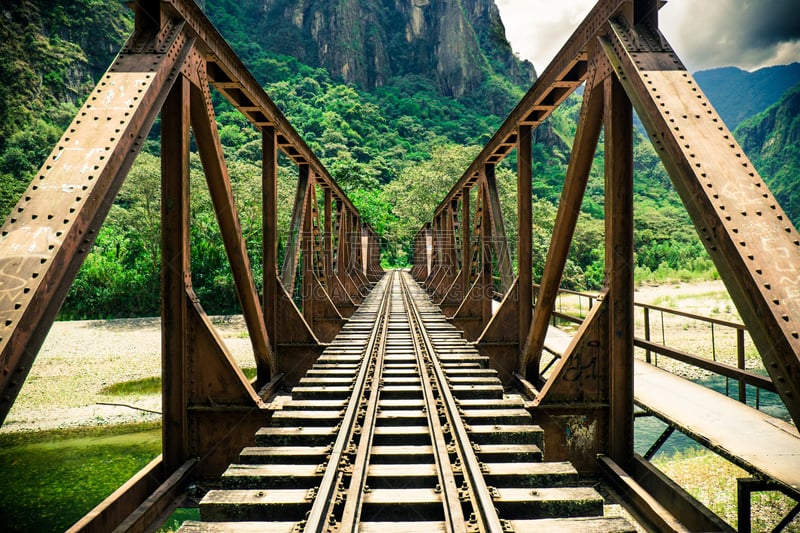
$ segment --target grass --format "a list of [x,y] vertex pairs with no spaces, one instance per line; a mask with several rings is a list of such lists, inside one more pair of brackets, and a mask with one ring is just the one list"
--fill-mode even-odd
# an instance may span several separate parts
[[[126,381],[112,384],[102,388],[99,394],[118,396],[138,395],[161,394],[161,377],[148,377],[135,380]],[[241,369],[247,379],[253,379],[257,373],[256,367],[245,367]]]
[[131,395],[137,395],[160,394],[161,390],[161,377],[148,377],[140,379],[115,383],[102,388],[99,394],[108,395],[122,396]]
[[[732,526],[738,529],[737,505],[737,478],[749,477],[747,472],[717,455],[705,449],[695,449],[679,452],[673,455],[657,455],[653,461],[654,465],[683,487],[698,500]],[[785,496],[778,491],[754,493],[751,498],[752,512],[752,531],[771,531],[778,523],[797,503]],[[800,532],[800,517],[796,517],[784,532]]]

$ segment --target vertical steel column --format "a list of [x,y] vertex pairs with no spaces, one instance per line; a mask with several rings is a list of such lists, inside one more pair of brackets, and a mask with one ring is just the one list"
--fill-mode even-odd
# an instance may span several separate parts
[[470,289],[471,251],[470,240],[471,236],[470,215],[470,187],[464,187],[462,191],[461,200],[461,206],[462,210],[461,219],[461,278],[460,283],[462,290],[461,299],[466,298]]
[[302,277],[301,282],[302,292],[301,296],[302,304],[302,314],[313,331],[314,329],[314,308],[315,304],[314,283],[314,244],[312,208],[312,203],[316,201],[314,190],[316,186],[314,175],[311,175],[308,181],[308,190],[306,194],[306,207],[303,214],[303,222],[301,234],[302,250]]
[[189,164],[190,114],[190,85],[188,80],[180,75],[163,106],[161,115],[162,229],[161,233],[162,265],[161,283],[162,287],[161,333],[162,344],[162,450],[165,472],[173,472],[185,462],[188,455],[188,421],[187,417],[188,379],[186,372],[188,365],[187,341],[186,337],[188,314],[186,287],[190,280]]
[[328,188],[324,188],[324,261],[326,278],[331,279],[334,277],[333,266],[333,246],[332,195],[332,191]]
[[485,210],[488,214],[487,222],[491,225],[491,232],[497,260],[497,264],[501,281],[501,288],[503,292],[509,290],[514,280],[513,271],[499,196],[496,180],[495,164],[485,164],[485,170],[487,193],[487,202],[485,205]]
[[579,207],[584,196],[600,133],[603,123],[603,80],[598,81],[593,73],[587,82],[584,92],[583,101],[557,214],[544,268],[535,311],[532,322],[522,349],[520,371],[530,380],[538,381],[539,377],[541,355],[548,327],[548,320],[552,314],[559,290],[564,269],[580,212]]
[[608,290],[610,325],[609,340],[609,425],[608,429],[609,456],[626,471],[632,466],[633,450],[633,347],[634,324],[633,285],[633,137],[632,106],[616,75],[605,79],[605,119],[604,123],[605,143],[605,198],[606,242],[605,265]]
[[436,216],[434,220],[433,229],[433,271],[437,272],[442,263],[441,258],[441,216]]
[[337,274],[343,278],[349,277],[350,263],[351,259],[350,254],[349,219],[349,211],[344,207],[343,203],[340,199],[337,203],[337,210],[339,214],[339,239],[337,260],[336,270],[337,268]]
[[[191,125],[200,158],[206,177],[206,181],[218,224],[245,322],[249,333],[259,377],[269,376],[276,364],[267,336],[261,306],[253,278],[251,265],[243,235],[230,180],[217,128],[207,80],[202,75],[200,87],[191,86]],[[259,385],[266,383],[270,378],[266,378]]]
[[276,132],[274,126],[267,126],[262,129],[262,220],[263,234],[262,238],[263,262],[263,309],[268,336],[272,343],[273,351],[277,350],[276,341],[276,321],[278,309],[279,288],[278,283],[278,245],[277,222],[277,172],[278,160]]
[[426,274],[423,280],[428,278],[432,272],[433,266],[433,239],[432,230],[430,222],[427,222],[424,228],[425,232],[424,240],[425,254],[425,268]]
[[[483,248],[481,273],[482,279],[481,286],[482,290],[481,295],[481,303],[483,327],[484,329],[492,318],[493,285],[492,240],[493,236],[492,231],[492,225],[485,215],[481,228]],[[488,209],[489,203],[489,190],[485,179],[481,185],[481,193],[483,197],[484,214]],[[494,165],[488,164],[485,167],[487,175],[494,172]]]
[[524,347],[531,324],[533,311],[532,290],[532,130],[530,125],[520,125],[518,129],[517,161],[518,165],[517,174],[518,241],[517,257],[518,261],[518,292],[519,296],[518,309],[519,331],[519,346]]
[[299,170],[295,201],[293,208],[290,231],[286,246],[281,278],[284,288],[291,296],[294,292],[294,286],[295,282],[297,265],[301,248],[300,240],[302,236],[304,216],[304,212],[307,204],[309,177],[310,170],[307,164],[299,165]]

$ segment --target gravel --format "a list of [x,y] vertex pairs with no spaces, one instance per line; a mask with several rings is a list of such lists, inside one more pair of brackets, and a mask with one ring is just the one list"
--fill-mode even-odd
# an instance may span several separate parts
[[[54,323],[8,416],[0,429],[0,433],[31,431],[158,420],[159,414],[142,411],[135,408],[159,412],[161,408],[161,394],[110,395],[101,393],[103,388],[118,383],[160,376],[161,370],[161,346],[160,319],[156,318],[59,322]],[[251,343],[241,316],[211,318],[229,350],[241,367],[255,367]],[[102,405],[102,403],[115,403],[128,406]]]
[[[99,405],[103,403],[118,403],[152,411],[161,411],[161,394],[114,396],[100,393],[104,387],[117,383],[159,376],[161,372],[160,319],[156,318],[60,322],[54,324],[8,417],[0,429],[0,433],[47,430],[52,429],[157,420],[160,415],[122,406]],[[727,308],[730,301],[721,281],[639,287],[635,300],[673,307],[702,314],[715,314],[712,310]],[[254,367],[252,348],[242,316],[226,317],[212,317],[212,321],[229,350],[241,367]],[[684,377],[702,377],[699,369],[676,369],[677,373],[699,374]],[[686,331],[677,328],[672,338],[688,336]],[[732,313],[719,318],[734,319],[735,308]]]

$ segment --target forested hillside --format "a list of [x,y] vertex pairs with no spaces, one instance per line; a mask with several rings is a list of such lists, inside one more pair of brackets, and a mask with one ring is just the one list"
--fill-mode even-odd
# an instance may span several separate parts
[[778,103],[773,105],[763,112],[742,123],[735,131],[735,135],[796,227],[800,226],[800,156],[800,83],[785,93]]
[[[344,1],[206,0],[201,5],[272,97],[385,241],[384,262],[402,266],[408,259],[408,241],[528,88],[535,74],[532,66],[519,61],[511,52],[493,0],[418,1],[405,10],[374,0],[348,1],[353,12],[341,17]],[[0,100],[16,122],[4,120],[0,135],[0,207],[5,216],[92,86],[132,26],[131,15],[115,0],[28,0],[23,4],[34,11],[0,7],[0,66],[4,79]],[[62,316],[79,318],[159,314],[159,149],[157,125],[136,163],[66,302]],[[712,266],[650,143],[636,138],[636,260],[639,279],[714,275]],[[534,148],[534,270],[537,278],[543,266],[580,103],[575,95],[538,131]],[[216,95],[218,123],[256,279],[260,285],[260,133]],[[197,157],[192,157],[192,266],[195,288],[209,313],[237,312],[235,292]],[[601,143],[564,283],[577,288],[598,288],[603,278],[603,188]],[[514,154],[497,171],[510,243],[516,242]],[[279,179],[280,224],[287,229],[296,169],[281,164]],[[4,82],[13,78],[16,68],[39,82],[32,94],[30,84]],[[453,47],[442,46],[443,38],[455,38]],[[40,51],[20,54],[18,45]],[[7,35],[19,36],[10,44]]]
[[762,112],[775,103],[792,87],[800,82],[800,62],[791,64],[767,67],[751,72],[734,67],[719,68],[696,72],[695,78],[729,128],[734,131],[743,121]]
[[0,118],[0,213],[5,217],[61,135],[94,85],[113,59],[132,28],[132,16],[121,2],[85,0],[67,1],[21,0],[0,3]]

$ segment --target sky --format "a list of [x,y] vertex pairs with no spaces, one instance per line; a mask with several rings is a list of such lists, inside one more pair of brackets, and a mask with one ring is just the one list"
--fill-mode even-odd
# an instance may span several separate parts
[[[661,31],[688,69],[693,72],[723,66],[736,66],[750,71],[767,66],[800,61],[800,0],[669,0],[659,13]],[[529,59],[540,74],[595,4],[595,0],[496,0],[512,48],[524,59]]]

